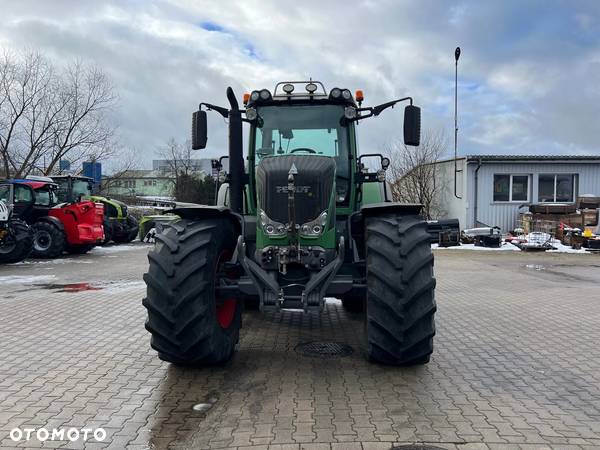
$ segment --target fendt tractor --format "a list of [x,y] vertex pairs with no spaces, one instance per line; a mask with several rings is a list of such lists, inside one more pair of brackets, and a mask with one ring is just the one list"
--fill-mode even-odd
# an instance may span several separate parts
[[119,243],[127,243],[132,241],[137,237],[138,231],[138,223],[137,219],[128,213],[128,208],[123,202],[103,196],[93,195],[93,179],[89,177],[73,175],[61,175],[57,176],[52,176],[52,180],[59,185],[57,191],[60,201],[76,201],[79,197],[97,203],[101,203],[104,207],[104,219],[103,223],[104,233],[104,239],[103,244],[107,244],[112,241]]
[[[378,115],[402,101],[409,103],[404,110],[404,143],[415,147],[420,141],[420,111],[409,96],[371,107],[362,107],[362,90],[353,95],[348,89],[333,88],[328,93],[320,81],[278,83],[273,93],[266,89],[244,95],[244,109],[240,109],[232,88],[227,88],[228,108],[202,103],[192,118],[192,148],[204,149],[207,142],[207,110],[215,111],[228,120],[229,134],[228,196],[226,204],[173,209],[181,219],[165,226],[149,256],[149,269],[145,276],[147,295],[143,302],[148,312],[146,327],[151,334],[151,344],[161,359],[177,364],[206,365],[226,362],[232,355],[238,341],[244,301],[258,301],[261,310],[293,308],[309,311],[323,311],[326,297],[338,297],[351,309],[365,308],[364,350],[371,361],[395,365],[427,364],[433,349],[435,303],[434,294],[433,258],[426,222],[420,217],[421,205],[392,203],[385,171],[391,161],[379,154],[358,156],[356,123]],[[247,163],[245,168],[242,144],[243,121],[249,125]],[[380,168],[371,171],[365,158],[376,158]]]
[[23,180],[10,180],[16,190],[32,190],[31,201],[15,204],[15,215],[30,225],[34,233],[33,256],[41,258],[54,258],[60,256],[64,251],[75,254],[82,254],[87,252],[102,241],[104,236],[102,224],[103,218],[103,206],[87,200],[78,199],[68,202],[59,200],[56,192],[57,186],[49,177],[29,177]]
[[[19,262],[27,258],[31,252],[33,247],[33,232],[26,222],[18,218],[13,214],[13,210],[16,204],[28,202],[27,198],[21,198],[15,195],[15,191],[13,185],[9,183],[0,183],[0,263],[14,263]],[[29,201],[32,201],[32,192],[30,197]]]

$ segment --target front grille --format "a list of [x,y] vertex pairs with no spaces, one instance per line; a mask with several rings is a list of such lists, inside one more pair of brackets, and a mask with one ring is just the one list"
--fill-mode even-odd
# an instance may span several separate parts
[[295,199],[295,208],[296,222],[302,224],[313,220],[328,207],[332,192],[336,169],[334,158],[312,155],[286,155],[263,158],[258,167],[256,176],[259,207],[264,210],[268,217],[272,220],[283,223],[289,222],[288,211],[288,174],[293,164],[296,168],[295,183],[296,188]]

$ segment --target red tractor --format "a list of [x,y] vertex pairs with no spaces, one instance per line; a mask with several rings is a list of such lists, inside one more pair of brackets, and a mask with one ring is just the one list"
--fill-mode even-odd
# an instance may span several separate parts
[[104,212],[103,205],[91,201],[79,199],[72,202],[58,203],[56,192],[57,185],[45,178],[39,177],[38,179],[12,180],[17,190],[30,190],[32,195],[31,202],[21,202],[15,206],[15,215],[28,223],[34,231],[33,256],[43,258],[53,258],[59,256],[65,251],[69,253],[82,254],[87,252],[96,245],[102,243],[104,236],[103,224]]

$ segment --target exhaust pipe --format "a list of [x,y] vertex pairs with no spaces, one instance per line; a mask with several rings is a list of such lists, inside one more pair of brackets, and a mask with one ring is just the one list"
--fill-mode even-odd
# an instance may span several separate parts
[[228,139],[229,149],[229,164],[230,182],[229,187],[230,207],[232,211],[239,214],[243,214],[243,202],[245,183],[245,173],[243,157],[242,126],[242,118],[238,103],[232,88],[228,86],[227,91],[227,95],[231,108],[229,112],[229,135]]

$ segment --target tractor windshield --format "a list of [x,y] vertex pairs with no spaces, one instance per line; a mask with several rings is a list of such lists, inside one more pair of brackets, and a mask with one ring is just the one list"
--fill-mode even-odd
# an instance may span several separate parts
[[56,191],[58,202],[76,201],[81,196],[86,197],[91,195],[91,188],[88,180],[72,178],[70,180],[72,186],[70,196],[69,195],[69,178],[63,178],[54,180],[58,183],[58,187]]
[[254,149],[257,161],[267,156],[274,156],[294,154],[299,155],[306,155],[313,154],[335,158],[336,164],[336,187],[338,203],[343,203],[347,200],[350,175],[349,133],[347,127],[340,124],[344,114],[343,106],[335,105],[319,105],[317,106],[265,106],[257,109],[259,119],[255,134]]

